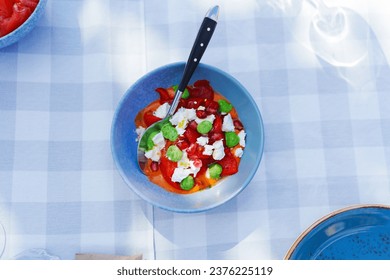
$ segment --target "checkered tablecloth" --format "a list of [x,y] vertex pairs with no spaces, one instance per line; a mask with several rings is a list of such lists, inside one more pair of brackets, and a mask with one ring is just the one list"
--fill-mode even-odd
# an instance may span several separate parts
[[[302,13],[302,6],[309,3],[297,1],[292,7],[282,0],[215,1],[91,0],[49,0],[45,13],[34,30],[18,43],[0,50],[0,220],[6,231],[6,244],[3,259],[10,259],[27,249],[42,248],[62,259],[73,259],[76,253],[93,253],[127,255],[142,253],[145,259],[281,259],[301,232],[316,220],[331,211],[354,204],[369,203],[390,204],[390,71],[388,65],[390,34],[384,24],[388,16],[382,2],[340,1],[361,16],[368,25],[367,55],[361,63],[348,68],[336,67],[319,58],[296,34],[296,18],[308,16]],[[123,182],[113,163],[109,145],[111,121],[118,102],[129,86],[145,73],[161,65],[186,60],[201,21],[206,11],[213,3],[221,6],[219,23],[202,61],[232,74],[251,92],[262,114],[265,127],[265,147],[263,159],[256,175],[247,188],[235,198],[216,209],[196,214],[179,214],[155,208],[138,198]],[[366,82],[354,74],[362,71],[372,79]]]

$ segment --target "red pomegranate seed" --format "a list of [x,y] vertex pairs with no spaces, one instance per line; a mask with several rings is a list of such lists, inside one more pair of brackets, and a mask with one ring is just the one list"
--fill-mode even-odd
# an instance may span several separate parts
[[188,148],[189,147],[189,143],[186,141],[188,140],[182,139],[176,142],[176,146],[181,150],[183,151],[184,150]]
[[207,116],[207,114],[205,110],[197,110],[196,113],[197,117],[201,119],[206,118]]
[[236,120],[233,121],[234,127],[238,130],[242,130],[244,128],[241,122],[242,121]]
[[194,167],[197,168],[201,168],[202,166],[202,161],[199,159],[195,159],[193,162]]
[[196,131],[197,127],[197,122],[194,120],[192,121],[188,124],[189,129],[190,127],[191,129]]
[[158,162],[154,161],[150,164],[152,165],[150,166],[152,171],[154,172],[158,171],[159,167],[159,166]]
[[213,144],[216,141],[220,140],[224,138],[224,134],[221,132],[213,132],[209,134],[209,144]]
[[206,112],[209,114],[213,114],[217,113],[219,106],[219,104],[215,101],[211,101],[207,106],[206,104],[207,108],[206,106]]

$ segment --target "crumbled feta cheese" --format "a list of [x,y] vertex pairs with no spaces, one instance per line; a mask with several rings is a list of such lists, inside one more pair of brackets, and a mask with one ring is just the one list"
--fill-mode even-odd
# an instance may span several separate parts
[[161,150],[156,146],[154,146],[153,149],[150,150],[145,152],[145,157],[152,160],[153,161],[159,162],[158,161],[160,160],[161,156]]
[[153,112],[153,115],[157,117],[162,119],[165,118],[168,112],[170,107],[169,102],[168,104],[167,102],[159,106],[156,110],[156,111]]
[[246,132],[243,130],[241,130],[238,134],[238,136],[240,140],[239,144],[241,145],[239,146],[245,147],[246,141],[245,143]]
[[198,136],[196,143],[202,146],[206,146],[204,145],[208,144],[209,138],[206,136],[200,136],[199,138]]
[[183,135],[188,124],[188,121],[185,119],[184,119],[180,121],[176,127],[176,129],[179,135]]
[[208,167],[205,173],[206,178],[210,179],[210,174],[209,169]]
[[152,139],[153,143],[157,146],[157,148],[161,150],[162,149],[164,148],[166,143],[164,138],[162,132],[160,132],[156,134]]
[[184,179],[191,174],[191,171],[192,170],[181,167],[176,167],[174,171],[172,177],[172,182],[179,182],[179,183]]
[[175,126],[177,131],[179,135],[183,135],[187,126],[189,122],[190,121],[195,119],[196,117],[196,113],[195,109],[188,109],[181,107],[170,119],[171,124]]
[[169,121],[170,121],[172,125],[177,125],[183,118],[184,120],[185,112],[185,108],[179,108],[175,114],[171,117]]
[[182,157],[178,162],[178,167],[187,168],[191,167],[190,166],[190,159],[189,161],[188,156],[186,152],[187,151],[183,151],[183,153]]
[[223,140],[221,139],[222,140],[215,141],[213,144],[214,149],[218,149],[222,148],[222,149],[224,148],[223,144]]
[[223,148],[222,150],[220,149],[217,150],[216,148],[213,152],[213,159],[218,160],[220,160],[224,158],[225,154]]
[[152,139],[152,140],[155,145],[151,150],[145,152],[145,157],[150,159],[154,161],[159,161],[161,156],[161,151],[165,146],[165,140],[161,132],[158,132]]
[[197,162],[193,161],[190,161],[190,168],[191,172],[195,178],[198,172],[199,172],[202,165],[202,163],[200,160],[200,166]]
[[217,160],[221,160],[225,155],[223,143],[223,140],[219,140],[215,142],[214,142],[213,146],[214,150],[212,154],[213,158],[213,159]]
[[239,158],[241,158],[243,154],[243,149],[241,148],[237,148],[235,151],[235,156]]
[[141,138],[141,137],[145,131],[146,129],[144,127],[140,126],[137,128],[136,127],[137,140],[136,138],[137,143]]
[[207,109],[203,106],[199,106],[198,109],[199,110],[203,111],[203,110]]
[[178,161],[178,167],[176,168],[175,169],[171,179],[172,179],[173,182],[180,182],[185,178],[191,174],[195,177],[200,170],[202,166],[202,162],[200,161],[193,161],[189,160],[186,151],[183,151],[183,155],[181,160]]
[[196,110],[192,108],[193,109],[186,109],[186,117],[189,121],[193,120],[197,117],[196,114]]
[[222,127],[222,131],[226,132],[233,131],[234,131],[234,127],[235,129],[232,118],[230,113],[228,114],[224,117]]
[[211,122],[212,123],[213,123],[215,119],[215,115],[213,114],[208,115],[206,118],[200,118],[196,117],[195,120],[198,124],[199,123],[206,120]]
[[213,153],[214,148],[213,145],[208,145],[208,144],[204,146],[204,150],[202,154],[205,155],[212,155]]

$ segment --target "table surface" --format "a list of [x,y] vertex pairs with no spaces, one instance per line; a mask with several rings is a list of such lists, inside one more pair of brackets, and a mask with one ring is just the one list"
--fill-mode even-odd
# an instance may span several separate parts
[[240,81],[253,96],[261,112],[265,127],[265,146],[263,158],[255,177],[244,191],[224,205],[203,213],[183,214],[170,212],[153,207],[136,196],[122,180],[114,164],[110,150],[110,129],[114,111],[122,95],[136,80],[149,71],[168,63],[186,60],[202,18],[214,1],[92,0],[48,0],[45,13],[34,30],[19,42],[0,50],[0,220],[6,232],[6,246],[2,259],[11,259],[25,250],[41,248],[62,259],[74,259],[76,253],[91,253],[125,255],[142,254],[145,259],[282,259],[298,235],[318,219],[332,211],[352,205],[371,203],[390,204],[390,73],[387,60],[390,55],[389,12],[379,1],[327,1],[333,5],[337,2],[366,24],[368,33],[358,32],[358,39],[344,38],[340,59],[346,58],[363,46],[365,57],[353,65],[340,65],[321,54],[307,38],[310,21],[315,13],[308,2],[293,1],[295,6],[289,6],[287,1],[279,0],[217,1],[221,7],[219,23],[202,61],[228,72]]

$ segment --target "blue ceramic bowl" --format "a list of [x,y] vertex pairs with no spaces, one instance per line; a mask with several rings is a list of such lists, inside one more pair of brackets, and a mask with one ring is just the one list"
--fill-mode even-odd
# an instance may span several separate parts
[[140,170],[137,163],[137,146],[134,120],[138,112],[151,102],[157,99],[159,95],[154,91],[158,87],[168,87],[179,83],[185,64],[181,63],[174,63],[157,69],[147,74],[137,81],[124,95],[118,106],[113,119],[111,135],[111,147],[114,160],[121,175],[130,188],[142,198],[152,204],[161,208],[177,212],[197,212],[207,210],[220,205],[233,198],[245,188],[253,177],[260,163],[263,151],[264,136],[263,123],[260,113],[254,101],[248,91],[233,77],[219,69],[200,63],[191,80],[190,84],[199,79],[205,79],[209,80],[213,88],[227,98],[236,108],[247,133],[245,150],[239,168],[239,172],[226,178],[212,188],[191,194],[177,194],[169,192],[159,186],[152,183],[147,178]]
[[7,36],[0,37],[0,48],[2,48],[10,45],[18,41],[31,31],[36,25],[39,19],[44,12],[47,0],[40,0],[34,11],[26,21],[20,26],[12,32],[6,35]]
[[390,206],[386,205],[357,205],[335,211],[320,219],[299,236],[286,255],[284,259],[301,260],[390,260]]

